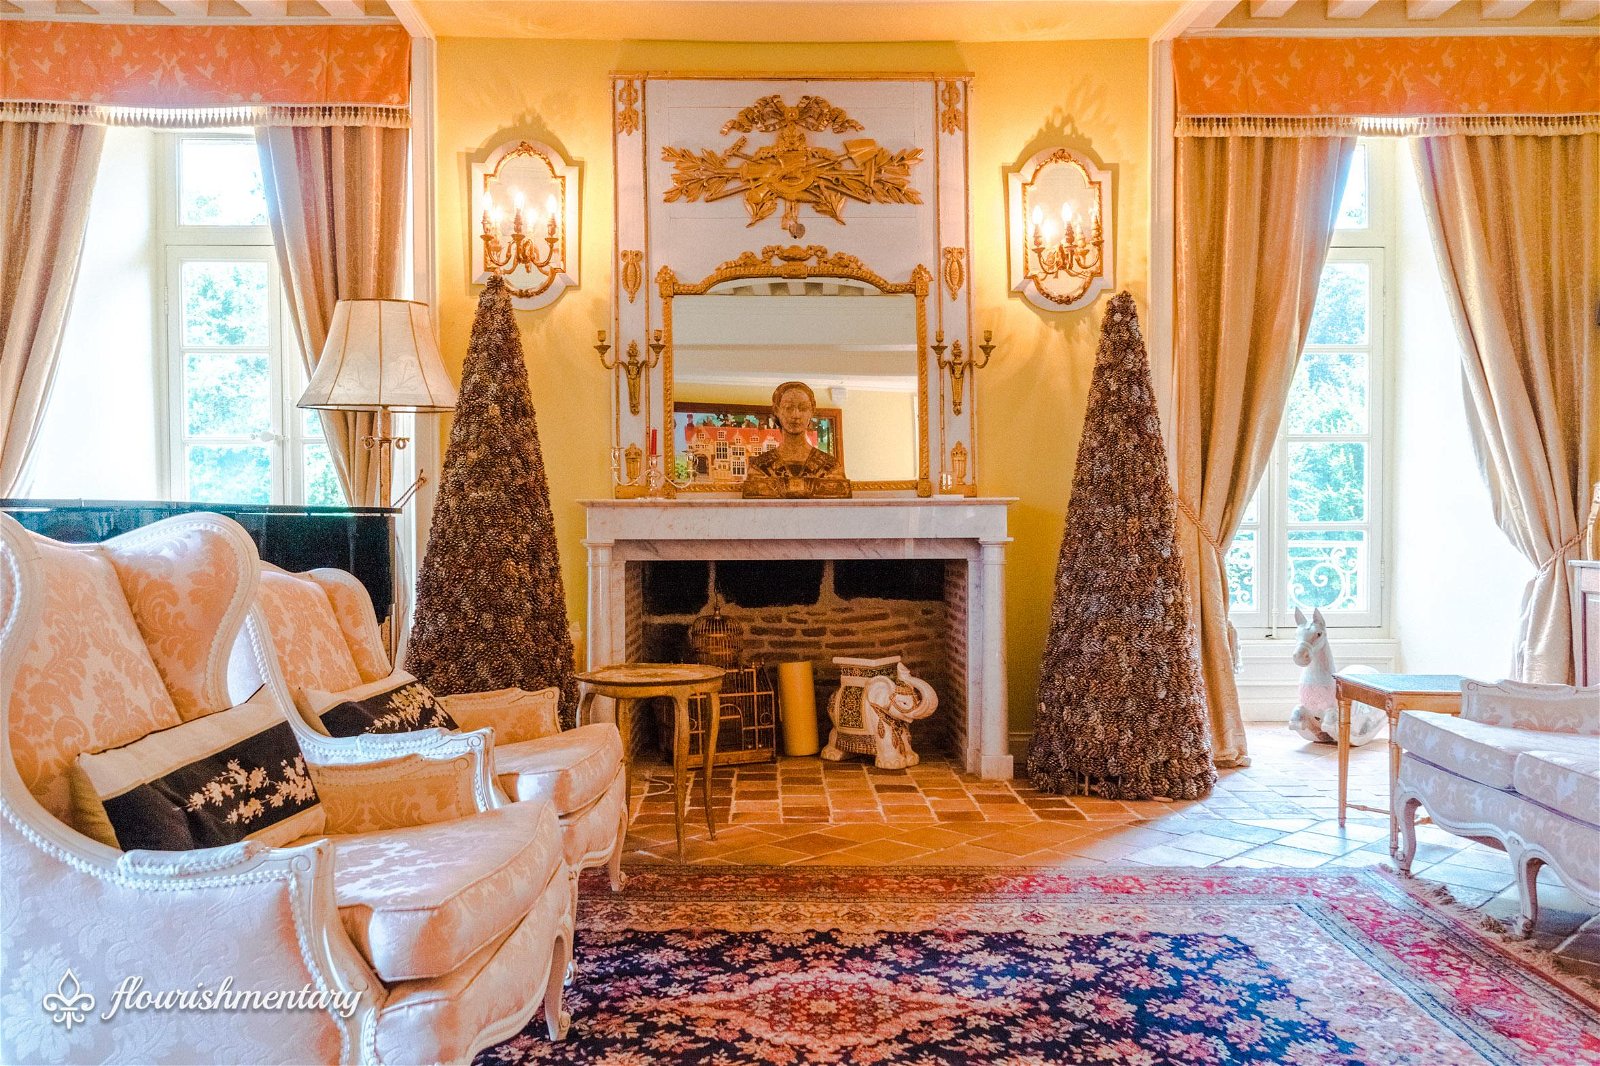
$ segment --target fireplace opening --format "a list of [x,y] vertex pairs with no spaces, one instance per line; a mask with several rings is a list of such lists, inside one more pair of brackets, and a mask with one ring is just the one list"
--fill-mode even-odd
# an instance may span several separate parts
[[[912,673],[929,683],[940,698],[937,711],[912,726],[912,746],[921,756],[944,755],[960,759],[966,743],[967,561],[934,559],[853,559],[845,560],[630,561],[627,568],[628,657],[632,661],[695,662],[690,636],[693,625],[717,611],[738,630],[736,653],[741,663],[765,666],[775,682],[777,663],[807,660],[814,665],[819,736],[825,744],[830,724],[825,709],[840,680],[834,657],[880,658],[899,654]],[[669,750],[670,736],[662,737],[665,715],[635,714],[635,750]]]

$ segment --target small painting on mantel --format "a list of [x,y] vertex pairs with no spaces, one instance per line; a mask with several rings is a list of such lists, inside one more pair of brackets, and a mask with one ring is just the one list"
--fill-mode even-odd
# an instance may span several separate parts
[[[674,479],[678,482],[736,490],[746,478],[749,458],[780,446],[783,432],[769,406],[725,403],[678,402],[674,404]],[[838,407],[816,408],[807,437],[807,443],[843,463],[842,411]]]

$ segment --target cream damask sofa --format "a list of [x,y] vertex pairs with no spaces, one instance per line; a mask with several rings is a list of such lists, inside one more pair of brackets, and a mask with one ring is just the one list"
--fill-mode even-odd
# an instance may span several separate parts
[[[314,762],[358,763],[382,754],[397,735],[332,738],[312,728],[313,706],[373,696],[414,680],[410,674],[391,667],[369,593],[353,575],[336,569],[319,569],[296,575],[263,563],[258,615],[246,623],[233,671],[236,697],[265,683],[303,710],[293,723],[303,749]],[[463,730],[493,729],[492,760],[497,784],[511,800],[553,804],[561,823],[566,860],[575,878],[585,868],[607,865],[613,892],[623,887],[621,860],[629,814],[620,735],[614,723],[595,723],[561,731],[558,719],[558,692],[552,688],[533,693],[515,689],[440,697],[441,704]],[[275,657],[260,654],[266,642],[278,649]],[[275,669],[257,670],[260,662],[274,663]]]
[[[276,793],[246,774],[238,795],[299,808],[237,843],[186,850],[126,850],[90,837],[76,827],[103,798],[88,767],[183,749],[199,730],[216,736],[244,722],[251,742],[269,735],[284,743],[280,720],[291,715],[266,688],[238,706],[228,697],[227,666],[236,635],[255,601],[260,561],[244,529],[220,515],[175,517],[99,545],[65,545],[35,536],[0,514],[0,960],[0,1061],[407,1062],[457,1062],[520,1031],[542,1002],[552,1038],[565,1034],[560,981],[570,960],[574,917],[559,827],[549,804],[503,804],[491,781],[484,732],[408,734],[406,755],[370,766],[310,768],[287,756]],[[135,1010],[140,993],[210,992],[212,1008]],[[297,1010],[254,1009],[250,996],[302,996]],[[226,820],[255,817],[240,801]]]
[[1537,870],[1549,864],[1572,891],[1600,908],[1600,689],[1503,681],[1493,684],[1469,680],[1464,682],[1460,717],[1408,711],[1401,716],[1394,739],[1403,751],[1394,803],[1402,831],[1397,866],[1409,874],[1416,849],[1416,816],[1422,806],[1442,829],[1507,851],[1519,894],[1520,912],[1514,933],[1527,935],[1537,919]]

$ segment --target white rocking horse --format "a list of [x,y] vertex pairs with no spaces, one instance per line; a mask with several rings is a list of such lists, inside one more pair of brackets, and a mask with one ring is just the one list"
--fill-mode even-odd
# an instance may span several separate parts
[[[1289,718],[1288,727],[1309,741],[1327,743],[1337,743],[1337,708],[1334,661],[1320,609],[1314,609],[1310,620],[1296,606],[1297,642],[1293,655],[1294,663],[1303,668],[1298,687],[1299,704]],[[1350,742],[1353,747],[1363,745],[1374,738],[1385,722],[1384,713],[1365,704],[1353,703],[1351,710]],[[1371,673],[1376,671],[1364,665],[1352,665],[1346,673]]]

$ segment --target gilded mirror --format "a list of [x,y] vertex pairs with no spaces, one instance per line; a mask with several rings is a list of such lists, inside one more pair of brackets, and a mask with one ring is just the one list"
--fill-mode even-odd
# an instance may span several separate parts
[[747,252],[699,281],[683,283],[668,266],[656,275],[662,300],[663,362],[663,467],[680,491],[739,492],[748,456],[776,446],[778,433],[769,415],[773,388],[784,381],[801,380],[815,390],[817,406],[810,443],[842,459],[853,489],[860,491],[913,489],[928,495],[927,316],[928,271],[919,264],[905,283],[893,283],[869,270],[859,259],[814,246],[765,247],[759,254]]

